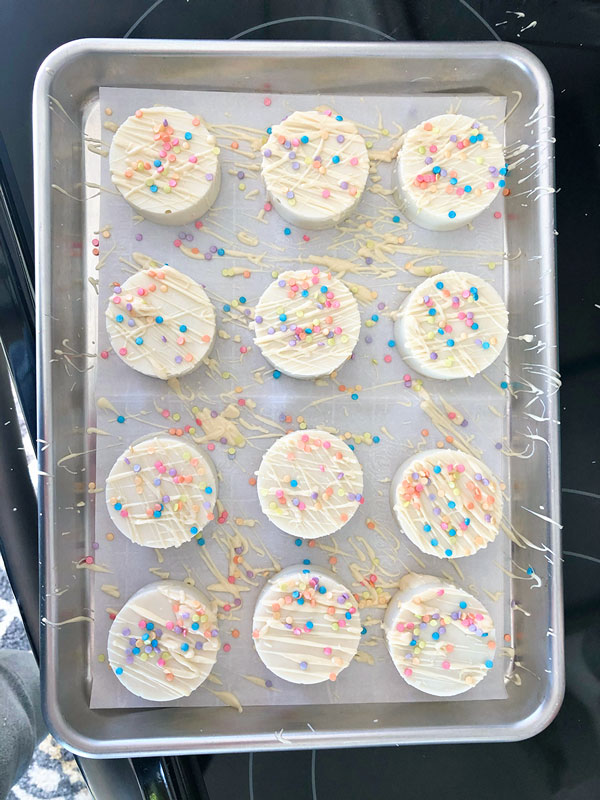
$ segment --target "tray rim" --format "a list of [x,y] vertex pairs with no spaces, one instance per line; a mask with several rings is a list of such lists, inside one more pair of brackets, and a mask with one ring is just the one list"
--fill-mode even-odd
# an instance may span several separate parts
[[[558,422],[550,426],[549,487],[550,517],[558,523],[549,527],[548,536],[556,561],[552,574],[551,624],[555,633],[550,644],[554,674],[544,698],[531,714],[515,723],[494,725],[493,736],[481,736],[481,725],[425,726],[417,730],[399,727],[376,730],[290,732],[288,741],[280,741],[272,733],[212,735],[209,740],[201,735],[165,738],[160,747],[157,738],[100,740],[84,734],[68,721],[58,707],[55,683],[51,680],[55,638],[53,626],[42,624],[46,609],[45,586],[53,568],[47,556],[53,531],[50,523],[54,501],[51,477],[50,449],[38,443],[39,477],[40,621],[42,696],[44,716],[53,735],[73,752],[90,757],[112,757],[116,754],[164,755],[197,752],[232,752],[283,749],[305,749],[403,744],[448,743],[490,741],[518,741],[535,735],[549,725],[560,709],[565,689],[562,577],[560,561],[560,491]],[[296,59],[318,56],[336,59],[358,55],[375,59],[426,59],[497,58],[511,61],[530,74],[549,117],[553,115],[553,96],[549,75],[540,60],[520,45],[502,42],[343,42],[180,40],[133,40],[90,38],[65,43],[52,52],[40,65],[33,89],[34,200],[36,226],[36,275],[37,379],[39,439],[53,442],[53,424],[44,402],[51,342],[44,321],[51,308],[49,259],[42,254],[51,252],[49,193],[45,176],[49,174],[50,89],[55,73],[69,63],[92,53],[163,56],[176,55],[254,56],[275,55]],[[556,277],[555,246],[552,233],[541,237],[543,255]],[[540,218],[554,221],[554,200],[549,194],[539,197]],[[551,367],[557,368],[556,327],[548,344],[555,347],[547,357]],[[556,288],[547,298],[549,318],[556,319]],[[553,418],[558,421],[559,405],[556,395],[548,401]],[[553,163],[548,164],[550,184],[554,184]]]

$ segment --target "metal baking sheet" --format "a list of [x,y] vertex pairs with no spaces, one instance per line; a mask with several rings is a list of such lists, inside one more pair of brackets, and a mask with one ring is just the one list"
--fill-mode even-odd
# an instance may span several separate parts
[[[40,346],[41,452],[43,479],[44,626],[44,687],[47,718],[57,735],[79,752],[100,754],[333,746],[394,742],[521,738],[541,729],[558,709],[563,686],[558,549],[557,435],[551,140],[552,128],[549,84],[541,66],[526,52],[509,45],[310,45],[247,44],[146,42],[123,43],[90,41],[64,46],[42,66],[36,87],[36,197],[38,217],[38,285],[42,339]],[[234,717],[227,708],[144,709],[143,725],[136,710],[90,708],[91,662],[96,656],[91,639],[92,616],[96,615],[89,570],[77,569],[79,559],[89,553],[94,536],[93,508],[88,485],[95,475],[95,434],[86,432],[97,425],[94,398],[97,299],[87,279],[97,277],[80,248],[87,246],[97,213],[93,200],[78,202],[93,193],[98,176],[86,150],[85,135],[98,112],[98,86],[146,87],[265,93],[266,84],[271,95],[293,92],[299,84],[323,95],[409,98],[425,94],[506,96],[511,110],[506,121],[506,140],[515,154],[518,189],[506,201],[502,279],[512,319],[507,361],[514,392],[507,394],[502,446],[514,455],[505,460],[512,525],[527,537],[529,547],[512,547],[513,572],[508,588],[514,612],[508,626],[517,648],[504,699],[463,702],[353,703],[341,700],[333,720],[325,705],[277,706],[264,715],[259,704]],[[66,454],[73,454],[68,472],[56,464]],[[160,58],[160,84],[148,77],[156,77],[156,58]],[[155,738],[153,720],[160,720],[161,737]]]

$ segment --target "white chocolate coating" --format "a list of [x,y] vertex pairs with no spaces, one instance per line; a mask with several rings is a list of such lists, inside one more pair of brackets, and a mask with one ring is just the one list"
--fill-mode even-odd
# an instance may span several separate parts
[[141,270],[126,280],[122,286],[114,288],[106,310],[106,325],[114,351],[129,366],[146,375],[163,379],[185,375],[198,367],[204,357],[208,355],[214,343],[216,324],[214,308],[202,287],[186,275],[166,265],[156,269]]
[[391,486],[391,502],[396,519],[405,534],[425,554],[443,558],[456,558],[472,555],[494,540],[498,532],[502,516],[503,499],[498,481],[483,462],[459,450],[437,449],[422,452],[406,460],[395,473]]
[[217,477],[211,459],[194,445],[174,437],[159,435],[145,438],[131,444],[115,463],[106,480],[105,493],[109,514],[116,527],[134,543],[153,548],[178,547],[200,532],[214,517],[213,510],[217,497]]
[[398,671],[407,683],[423,692],[440,697],[452,696],[468,691],[483,679],[492,667],[496,645],[493,621],[488,611],[479,601],[463,590],[432,576],[409,573],[400,582],[400,589],[392,598],[386,611],[383,624],[387,645],[392,659]]
[[313,267],[307,270],[285,271],[264,291],[256,307],[254,324],[255,342],[260,348],[263,355],[275,368],[292,377],[301,378],[314,378],[331,374],[350,358],[359,336],[361,324],[357,301],[344,283],[330,274]]
[[108,657],[110,665],[119,681],[132,693],[142,698],[158,702],[164,702],[188,696],[205,681],[215,663],[220,646],[215,606],[196,588],[177,581],[168,580],[147,585],[131,597],[117,615],[109,631],[108,644]]
[[397,195],[403,212],[408,219],[425,228],[438,231],[454,230],[469,223],[489,206],[504,186],[507,169],[502,145],[486,125],[462,114],[443,114],[426,120],[406,133],[396,163]]
[[364,140],[353,123],[328,110],[296,111],[280,123],[274,126],[267,142],[263,148],[262,174],[268,196],[274,207],[285,220],[305,228],[320,229],[332,227],[355,211],[365,187],[369,170],[369,158]]
[[498,356],[504,347],[508,333],[508,313],[504,302],[498,293],[489,283],[474,275],[462,272],[448,271],[427,279],[414,289],[401,306],[394,327],[396,344],[407,365],[425,376],[444,380],[472,377],[488,367]]
[[313,684],[336,679],[340,672],[350,664],[357,651],[361,634],[360,617],[351,592],[331,573],[315,567],[293,566],[285,569],[270,579],[259,596],[253,617],[253,637],[258,655],[269,670],[282,679],[299,684]]
[[201,118],[182,110],[161,106],[140,109],[123,123],[116,132],[110,147],[109,162],[112,181],[128,203],[146,219],[163,225],[184,225],[197,219],[207,212],[216,200],[220,186],[219,150],[214,135],[209,132]]
[[353,452],[342,440],[324,431],[311,429],[291,432],[277,440],[264,455],[257,473],[257,489],[262,511],[278,528],[296,537],[314,539],[336,532],[352,518],[359,505],[363,503],[363,475],[361,466]]

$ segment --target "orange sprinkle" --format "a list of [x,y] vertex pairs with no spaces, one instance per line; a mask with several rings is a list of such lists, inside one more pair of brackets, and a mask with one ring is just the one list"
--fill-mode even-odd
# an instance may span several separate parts
[[421,434],[424,438],[425,437],[429,436],[429,432],[428,429],[423,429],[421,430]]
[[243,273],[243,277],[247,279],[250,278],[251,274],[249,270],[245,270]]
[[233,141],[231,144],[231,148],[235,150],[236,150],[239,148],[239,144],[237,141]]
[[336,681],[337,677],[335,673],[332,672],[331,674],[330,672],[329,679],[332,681]]
[[310,547],[314,547],[316,543],[315,542],[314,540],[310,540],[308,543],[309,548]]
[[449,435],[445,437],[446,441],[446,442],[451,443],[454,441],[454,437],[450,435]]
[[510,634],[505,634],[504,636],[504,640],[505,642],[509,642],[511,641],[511,637]]
[[372,530],[375,529],[375,524],[373,521],[369,520],[366,524],[368,529]]
[[342,392],[346,391],[346,386],[342,384],[341,383],[338,387],[338,389],[341,393]]
[[257,482],[255,477],[250,477],[248,481],[250,483],[248,484],[252,486],[256,485],[256,481]]
[[329,563],[333,565],[337,563],[337,557],[333,556],[332,555],[329,559]]
[[197,254],[199,253],[199,249],[197,247],[193,247],[191,250],[191,251],[193,254]]
[[237,629],[233,629],[231,633],[231,634],[233,637],[234,638],[239,638],[240,634],[240,631]]

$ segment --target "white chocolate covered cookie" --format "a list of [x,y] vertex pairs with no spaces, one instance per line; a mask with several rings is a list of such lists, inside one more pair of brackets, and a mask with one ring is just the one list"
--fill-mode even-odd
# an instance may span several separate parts
[[106,480],[105,494],[110,517],[119,530],[134,543],[155,548],[178,547],[202,531],[209,521],[214,519],[213,509],[217,499],[217,477],[211,459],[194,445],[166,435],[157,435],[145,438],[131,444],[115,463]]
[[307,270],[285,271],[264,291],[256,307],[254,324],[255,342],[260,348],[263,355],[276,369],[292,377],[301,378],[314,378],[331,374],[350,358],[359,336],[361,324],[357,301],[343,282],[326,272],[321,272],[317,266]]
[[467,691],[479,683],[492,668],[496,646],[493,620],[482,603],[463,590],[432,576],[409,573],[400,582],[400,589],[391,599],[384,618],[383,626],[390,655],[398,671],[407,683],[423,692],[440,697],[453,696]]
[[166,580],[147,585],[131,597],[119,612],[113,622],[108,636],[108,657],[110,665],[120,682],[132,693],[147,700],[163,702],[188,696],[204,682],[214,665],[220,647],[216,608],[198,589],[177,581]]
[[358,132],[355,124],[328,109],[307,111],[297,111],[272,128],[268,140],[263,148],[262,174],[268,196],[274,207],[285,220],[304,228],[321,229],[332,227],[352,213],[356,208],[366,185],[369,169],[369,159],[364,139]]
[[472,555],[495,539],[502,519],[503,499],[500,484],[483,462],[463,452],[456,450],[437,449],[422,452],[406,460],[398,469],[391,483],[391,502],[396,519],[405,534],[424,553],[442,558],[454,558]]
[[324,431],[316,430],[301,430],[287,434],[276,441],[263,456],[257,475],[257,490],[262,510],[274,525],[292,535],[302,538],[314,539],[336,532],[352,518],[359,505],[363,503],[363,475],[361,466],[352,450],[340,439]]
[[214,308],[202,287],[188,276],[166,265],[161,268],[141,270],[126,280],[122,286],[114,286],[106,311],[107,330],[114,350],[126,364],[144,374],[165,380],[187,374],[198,367],[203,358],[209,354],[214,342],[216,323]]
[[502,145],[485,124],[463,114],[444,114],[431,118],[411,129],[405,135],[396,161],[398,198],[403,212],[408,219],[425,228],[438,231],[454,230],[470,222],[489,206],[506,183],[507,168]]
[[164,225],[184,225],[197,219],[207,212],[217,198],[220,186],[219,148],[214,135],[210,133],[201,118],[182,110],[161,106],[139,109],[118,128],[112,141],[109,154],[110,171],[113,183],[133,209],[148,220]]
[[299,684],[314,684],[328,680],[335,681],[341,671],[349,665],[357,652],[361,634],[360,616],[351,593],[334,575],[315,567],[292,566],[285,569],[270,579],[259,596],[253,617],[253,637],[258,655],[269,670],[284,680]]
[[395,324],[395,338],[397,347],[408,366],[426,376],[443,380],[472,377],[488,367],[498,356],[504,347],[508,333],[508,312],[500,295],[489,283],[470,273],[448,271],[427,279],[413,290],[400,307]]

